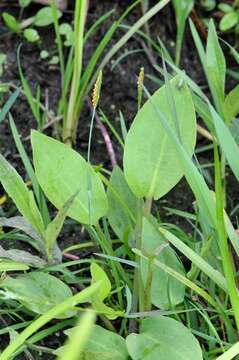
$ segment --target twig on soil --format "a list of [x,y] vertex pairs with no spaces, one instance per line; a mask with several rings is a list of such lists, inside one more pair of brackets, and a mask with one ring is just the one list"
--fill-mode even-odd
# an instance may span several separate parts
[[64,253],[63,256],[64,258],[72,260],[78,260],[81,258],[79,256],[68,253]]
[[202,127],[201,125],[197,124],[197,132],[201,135],[207,139],[211,141],[213,141],[213,138],[209,131]]
[[[110,137],[106,128],[101,121],[100,118],[96,112],[95,116],[96,122],[99,129],[101,133],[105,143],[106,147],[110,160],[112,168],[116,165],[117,165],[117,161],[115,153]],[[87,98],[87,102],[90,108],[92,108],[90,98]]]

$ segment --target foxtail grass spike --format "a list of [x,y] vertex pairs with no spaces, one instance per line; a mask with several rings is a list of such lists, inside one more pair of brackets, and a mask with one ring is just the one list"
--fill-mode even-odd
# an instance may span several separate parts
[[94,108],[96,108],[98,104],[100,96],[101,87],[102,81],[102,70],[100,70],[96,81],[94,87],[92,97],[92,104]]

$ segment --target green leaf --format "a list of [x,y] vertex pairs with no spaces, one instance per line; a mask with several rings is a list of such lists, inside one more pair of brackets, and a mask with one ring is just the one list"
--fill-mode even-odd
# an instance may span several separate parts
[[[44,7],[38,11],[35,17],[34,22],[35,25],[41,27],[47,26],[53,23],[54,23],[54,18],[52,12],[52,10],[50,6],[46,6]],[[57,10],[57,18],[59,19],[62,15],[61,11]]]
[[[93,331],[92,331],[90,336],[82,353],[82,357],[85,360],[110,360],[108,359],[117,360],[128,360],[128,354],[125,341],[122,337],[117,334],[105,329],[98,325],[94,325]],[[75,328],[70,329],[64,332],[71,338],[73,332]],[[61,354],[63,351],[64,347],[56,350],[55,354]]]
[[238,15],[236,11],[232,11],[224,15],[220,21],[219,25],[219,29],[222,31],[226,31],[231,29],[236,25],[238,24]]
[[108,187],[107,195],[108,199],[109,207],[107,215],[109,222],[112,228],[118,237],[122,240],[124,239],[126,235],[133,231],[135,224],[136,220],[137,204],[137,200],[132,192],[129,187],[126,181],[123,173],[121,169],[117,166],[113,169]]
[[230,167],[239,182],[239,149],[229,129],[225,124],[218,114],[210,104],[210,108],[216,131],[217,136],[219,143],[220,146],[223,151],[228,162],[230,166]]
[[10,261],[0,260],[0,271],[6,272],[13,271],[24,271],[29,269],[29,266],[28,266],[24,264],[12,261]]
[[208,36],[206,52],[206,67],[207,75],[211,91],[216,105],[218,109],[222,110],[222,106],[224,102],[225,83],[226,69],[226,65],[225,58],[219,43],[216,30],[212,19],[210,22]]
[[132,360],[190,360],[203,360],[202,353],[198,341],[186,327],[181,323],[168,317],[159,316],[154,318],[148,318],[142,321],[142,325],[140,334],[131,334],[127,337],[126,342],[127,348]]
[[223,107],[223,111],[227,124],[231,122],[239,112],[239,104],[238,100],[239,96],[239,85],[238,85],[232,89],[226,97],[225,100]]
[[67,213],[72,205],[76,196],[76,194],[74,194],[64,205],[59,211],[55,217],[48,225],[46,229],[45,238],[47,249],[48,254],[51,258],[53,249],[64,223]]
[[172,0],[175,12],[177,25],[177,29],[176,48],[176,65],[179,65],[182,45],[186,22],[187,18],[191,11],[194,5],[194,0]]
[[107,275],[101,267],[95,263],[92,263],[90,268],[92,280],[91,285],[100,281],[101,282],[101,286],[98,292],[92,295],[91,302],[94,309],[99,313],[105,314],[110,320],[116,319],[118,316],[122,316],[123,312],[119,311],[115,311],[114,309],[110,307],[105,305],[103,302],[109,295],[111,290],[111,284],[109,279]]
[[[39,183],[47,197],[57,209],[61,209],[71,196],[79,192],[68,212],[68,216],[84,224],[95,224],[107,211],[107,199],[102,182],[91,166],[75,151],[62,143],[44,135],[36,131],[32,131],[31,138],[32,143],[34,164],[37,178]],[[89,190],[89,181],[92,187]]]
[[177,118],[172,113],[168,99],[168,94],[164,86],[154,93],[151,101],[147,101],[138,113],[127,135],[125,144],[124,157],[124,171],[126,179],[131,189],[137,197],[153,197],[155,200],[161,197],[174,187],[183,175],[183,171],[178,158],[177,152],[172,144],[171,140],[160,121],[155,114],[155,110],[152,101],[160,107],[161,112],[165,115],[169,123],[174,130],[180,137],[185,148],[190,156],[193,154],[196,138],[196,120],[194,107],[190,92],[185,84],[179,87],[180,77],[178,76],[169,81],[175,104],[175,110]]
[[226,292],[228,292],[227,285],[226,281],[223,275],[217,270],[213,268],[211,264],[210,264],[188,246],[181,240],[173,234],[165,229],[161,227],[160,226],[159,230],[164,236],[167,241],[171,244],[185,256],[196,266],[210,278],[219,286]]
[[218,9],[225,13],[229,13],[233,11],[234,9],[232,8],[234,7],[226,3],[221,3],[218,5]]
[[96,319],[96,314],[93,310],[89,309],[90,310],[86,310],[80,318],[77,325],[72,329],[69,330],[69,338],[66,345],[57,349],[54,353],[56,355],[60,355],[56,358],[59,360],[66,360],[64,359],[73,360],[79,360],[82,356],[84,350],[88,340],[91,336],[94,327],[94,323]]
[[[151,286],[151,300],[152,304],[161,309],[167,310],[175,306],[183,301],[185,292],[185,288],[181,283],[161,269],[153,265],[153,274]],[[149,222],[146,218],[144,218],[142,228],[142,251],[154,257],[162,263],[166,264],[181,274],[185,275],[183,267],[181,263],[175,254],[173,249],[170,247],[157,230],[158,226],[156,222],[155,226]],[[141,258],[141,273],[144,284],[146,284],[149,264],[148,260]],[[156,256],[157,251],[159,251],[159,255]]]
[[231,122],[231,123],[229,127],[231,134],[233,137],[237,145],[239,146],[239,119],[237,118],[235,119]]
[[24,8],[25,7],[26,7],[33,1],[31,0],[19,0],[19,5]]
[[[21,275],[16,278],[8,277],[0,283],[0,288],[4,289],[0,294],[0,295],[9,299],[14,299],[20,302],[24,306],[30,310],[38,314],[43,314],[58,304],[62,302],[72,295],[70,288],[59,279],[51,275],[45,273],[37,272],[33,272]],[[68,312],[60,315],[56,318],[60,319],[69,317],[74,315],[74,311],[69,310]]]
[[18,210],[37,232],[40,236],[44,237],[44,227],[41,215],[38,209],[31,191],[30,192],[22,179],[15,169],[6,161],[0,153],[0,181],[5,190],[9,196],[14,202]]
[[27,41],[32,43],[36,42],[40,40],[40,37],[37,31],[37,30],[29,28],[24,30],[23,34]]
[[3,12],[2,16],[5,23],[8,28],[12,31],[17,33],[20,32],[21,29],[20,26],[15,17],[6,12]]

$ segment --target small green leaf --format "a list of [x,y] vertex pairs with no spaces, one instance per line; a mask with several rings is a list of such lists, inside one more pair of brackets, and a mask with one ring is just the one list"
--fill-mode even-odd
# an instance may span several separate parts
[[30,192],[20,176],[17,172],[4,158],[0,153],[0,181],[5,190],[9,196],[14,202],[17,208],[24,218],[28,221],[38,234],[44,237],[44,227],[41,215],[38,209],[33,195],[31,191]]
[[239,85],[238,85],[232,89],[226,97],[225,100],[223,107],[223,111],[227,124],[231,124],[230,123],[236,116],[239,112],[239,100],[238,102],[239,94]]
[[49,52],[46,50],[42,50],[40,53],[40,58],[43,59],[47,59],[49,56]]
[[226,31],[231,29],[236,25],[238,24],[238,16],[237,12],[233,11],[224,15],[220,21],[219,25],[219,29],[222,31]]
[[213,96],[217,108],[221,110],[223,105],[224,99],[225,87],[226,65],[225,58],[219,43],[216,30],[214,24],[213,20],[211,20],[209,26],[208,38],[207,42],[206,55],[206,67],[207,75],[209,83]]
[[110,293],[111,289],[111,284],[109,279],[105,272],[100,266],[95,263],[92,263],[90,268],[92,279],[92,283],[99,282],[97,281],[102,281],[100,290],[98,291],[97,296],[99,299],[99,300],[103,301]]
[[218,9],[225,13],[228,13],[233,12],[234,8],[230,5],[226,3],[221,3],[218,5]]
[[[24,306],[30,310],[38,314],[43,314],[58,304],[62,302],[72,295],[70,288],[59,279],[51,275],[45,273],[37,272],[33,272],[15,277],[17,278],[8,277],[0,283],[0,288],[2,288],[0,295],[9,299],[14,299],[20,302]],[[69,317],[75,314],[75,312],[70,310],[66,313],[62,314],[57,317],[61,319]]]
[[[31,137],[34,163],[37,179],[45,194],[52,203],[57,209],[61,209],[71,196],[78,192],[74,202],[68,212],[68,216],[84,224],[95,224],[100,218],[106,214],[108,205],[106,196],[103,185],[98,175],[88,163],[78,153],[62,143],[33,130]],[[89,179],[90,177],[91,189],[89,189]],[[89,202],[89,196],[91,201]]]
[[33,1],[31,0],[19,0],[19,5],[24,8],[25,7],[26,7]]
[[29,266],[28,266],[24,264],[12,261],[0,260],[0,271],[5,272],[14,271],[24,271],[29,269]]
[[59,211],[55,217],[48,225],[46,229],[45,236],[46,246],[47,248],[47,252],[50,257],[54,254],[52,254],[53,249],[64,223],[67,213],[72,205],[76,196],[76,194],[74,194],[64,205]]
[[23,33],[25,38],[26,38],[27,41],[32,43],[36,42],[40,40],[40,37],[37,31],[37,30],[29,28],[27,29],[25,29]]
[[[151,300],[152,304],[161,309],[169,309],[173,306],[175,306],[183,301],[185,293],[185,287],[178,281],[156,266],[153,266],[153,273],[151,287]],[[181,263],[177,257],[174,251],[165,241],[157,230],[158,225],[157,222],[153,225],[145,218],[143,218],[142,233],[142,251],[154,257],[161,262],[168,266],[169,266],[179,273],[185,275],[184,269]],[[141,257],[141,273],[144,284],[146,284],[149,265],[149,261]],[[159,255],[156,255],[158,250]],[[154,219],[150,220],[154,222]]]
[[10,14],[6,12],[5,11],[2,15],[4,21],[7,27],[12,31],[17,33],[21,31],[20,25],[17,21],[15,17]]
[[156,104],[160,107],[160,111],[165,115],[171,127],[181,139],[182,143],[190,156],[193,154],[196,140],[196,124],[195,111],[190,92],[185,83],[180,87],[178,86],[181,77],[177,76],[170,81],[170,86],[174,99],[177,118],[172,112],[168,98],[167,90],[164,86],[154,93],[150,100],[147,101],[138,113],[127,135],[125,144],[124,157],[124,171],[126,179],[133,193],[138,197],[144,197],[158,199],[164,195],[175,186],[183,175],[183,171],[179,161],[177,152],[174,147],[171,140],[160,121],[154,107]]
[[92,263],[90,268],[92,280],[91,285],[100,281],[101,282],[101,286],[98,292],[93,295],[92,294],[91,302],[94,309],[99,313],[101,313],[105,315],[111,320],[115,319],[119,316],[123,316],[123,312],[119,311],[115,311],[114,309],[106,305],[105,305],[103,301],[109,296],[111,289],[111,284],[109,279],[107,275],[101,267],[95,263]]
[[203,360],[202,353],[199,343],[189,330],[180,322],[168,317],[161,316],[153,318],[147,318],[143,320],[140,334],[131,334],[127,337],[126,342],[127,348],[132,360],[187,360]]
[[[41,27],[47,26],[53,23],[54,23],[54,18],[52,12],[52,10],[50,6],[46,6],[44,7],[38,11],[35,17],[34,22],[35,25]],[[62,15],[61,11],[57,10],[57,18],[59,19]]]

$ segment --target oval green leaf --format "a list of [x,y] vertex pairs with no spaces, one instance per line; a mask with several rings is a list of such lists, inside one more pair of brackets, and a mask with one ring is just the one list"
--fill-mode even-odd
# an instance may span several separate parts
[[[3,290],[2,295],[9,299],[14,299],[20,302],[24,306],[35,313],[39,314],[43,314],[58,304],[62,302],[73,295],[70,288],[59,279],[51,275],[45,273],[37,272],[33,272],[21,275],[16,278],[8,277],[2,282],[1,282],[0,286]],[[65,313],[58,316],[57,318],[65,318],[73,316],[76,312],[70,310]]]
[[201,349],[197,340],[187,328],[181,323],[171,318],[161,316],[153,318],[148,318],[142,321],[141,334],[131,334],[127,337],[126,342],[127,348],[132,360],[187,360],[191,359],[196,360],[203,360]]
[[36,131],[32,131],[31,137],[33,152],[33,157],[36,174],[39,183],[50,202],[58,209],[61,209],[64,205],[73,195],[77,193],[73,203],[68,212],[68,216],[84,224],[95,224],[100,218],[106,214],[108,206],[107,199],[102,182],[91,166],[75,151],[64,144],[40,133]]
[[[161,197],[174,187],[183,175],[183,171],[179,162],[177,152],[163,126],[155,110],[156,103],[176,132],[179,128],[181,141],[189,154],[192,155],[195,146],[196,138],[196,122],[195,111],[191,95],[189,90],[185,84],[180,84],[181,79],[177,76],[170,81],[169,85],[174,99],[175,109],[172,109],[168,100],[168,89],[164,86],[154,93],[150,101],[149,99],[138,113],[130,129],[126,138],[124,157],[124,171],[128,184],[137,197],[155,198],[155,200]],[[177,119],[173,116],[177,112]]]
[[[174,251],[160,234],[160,233],[157,229],[158,225],[155,219],[152,217],[150,221],[143,217],[142,232],[142,250],[149,255],[153,256],[162,263],[170,267],[179,273],[185,276],[185,272],[182,264],[176,255]],[[151,301],[153,305],[161,309],[167,310],[179,304],[184,300],[185,290],[184,285],[161,269],[154,265],[152,270],[151,295]],[[144,285],[147,281],[149,265],[149,261],[141,257],[141,274]]]

